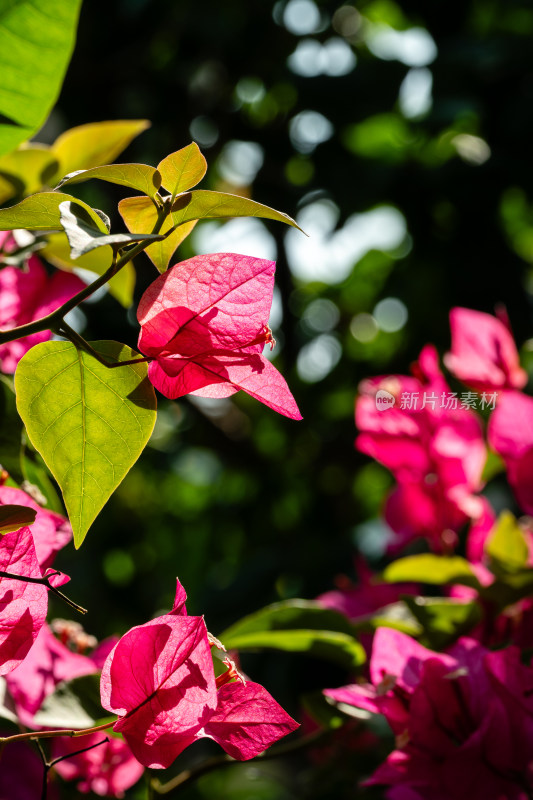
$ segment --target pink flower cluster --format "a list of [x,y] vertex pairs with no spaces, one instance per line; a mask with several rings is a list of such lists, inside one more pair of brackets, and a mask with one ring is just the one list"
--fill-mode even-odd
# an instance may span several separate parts
[[[454,376],[484,398],[490,392],[495,398],[494,407],[483,401],[479,408],[490,410],[486,434],[483,422],[470,403],[449,402],[459,394],[450,389],[439,367],[435,348],[425,346],[411,376],[385,376],[364,381],[356,403],[357,449],[375,458],[392,472],[397,484],[385,502],[384,515],[393,533],[388,552],[393,555],[415,539],[423,539],[432,551],[450,556],[462,542],[472,569],[482,586],[492,588],[496,581],[486,549],[497,517],[482,492],[487,445],[504,460],[509,484],[522,511],[533,512],[533,398],[521,392],[527,381],[505,316],[498,317],[457,307],[451,313],[452,346],[443,363]],[[533,600],[527,596],[498,614],[482,596],[480,608],[487,624],[477,626],[442,653],[435,652],[395,629],[379,626],[373,638],[367,681],[323,692],[333,702],[384,715],[395,737],[396,748],[366,783],[386,785],[389,800],[528,800],[533,794],[533,665],[530,654],[533,616]],[[356,619],[358,609],[372,611],[394,598],[373,577],[365,565],[360,585],[324,594],[319,601]],[[526,571],[533,566],[531,525],[527,518],[520,523]],[[457,585],[448,590],[455,599],[479,599],[476,590]],[[518,572],[510,573],[509,586],[518,585]],[[410,395],[425,399],[420,405],[409,401]]]

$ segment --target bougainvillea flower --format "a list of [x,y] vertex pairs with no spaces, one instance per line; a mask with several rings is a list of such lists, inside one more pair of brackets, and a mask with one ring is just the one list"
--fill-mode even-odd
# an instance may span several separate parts
[[[24,271],[15,267],[5,267],[0,270],[0,330],[5,331],[41,318],[52,312],[84,288],[85,284],[74,274],[55,270],[51,278],[37,256],[31,256]],[[24,354],[35,344],[49,340],[52,335],[50,331],[42,331],[6,344],[0,345],[0,369],[6,373],[14,373],[17,365]]]
[[115,737],[108,737],[107,743],[105,733],[100,732],[82,738],[72,739],[65,737],[53,740],[52,749],[52,758],[56,759],[79,751],[84,747],[91,747],[91,749],[77,755],[67,758],[55,765],[55,769],[65,781],[78,780],[77,789],[84,793],[92,792],[99,796],[122,798],[125,792],[139,780],[145,768],[136,760],[125,741]]
[[520,367],[518,353],[511,332],[504,322],[489,314],[465,308],[456,307],[450,311],[450,323],[452,339],[451,351],[443,357],[445,365],[456,377],[472,388],[482,391],[493,391],[501,389],[522,389],[527,382],[527,373]]
[[[4,675],[15,669],[26,657],[45,621],[48,603],[48,589],[42,584],[30,583],[20,580],[3,577],[0,580],[0,675]],[[23,527],[17,531],[4,535],[0,540],[0,571],[16,575],[22,575],[34,578],[42,578],[42,573],[37,558],[32,535],[28,527]]]
[[[396,748],[366,783],[392,787],[388,797],[398,800],[421,797],[436,800],[485,800],[490,797],[523,800],[530,797],[533,786],[532,762],[533,722],[523,690],[533,687],[533,670],[529,669],[527,680],[504,651],[492,655],[478,642],[463,637],[445,655],[428,650],[401,633],[381,628],[376,633],[370,667],[372,684],[349,686],[324,692],[332,699],[384,715],[396,737]],[[510,703],[502,687],[510,686],[517,677],[515,690],[516,703]]]
[[205,397],[220,398],[227,397],[241,389],[276,411],[293,419],[302,419],[297,405],[283,377],[262,354],[264,345],[273,341],[268,324],[274,281],[275,262],[241,255],[224,253],[197,256],[174,266],[154,281],[142,296],[137,313],[141,329],[138,349],[152,359],[148,373],[150,381],[166,397],[174,399],[189,393]]
[[136,758],[147,767],[166,769],[191,742],[203,737],[212,738],[234,757],[243,760],[253,757],[298,726],[261,686],[253,683],[230,683],[236,674],[232,668],[215,680],[211,654],[212,638],[208,635],[203,618],[185,615],[185,595],[179,581],[173,612],[130,630],[117,644],[104,664],[101,682],[101,700],[104,708],[120,716],[113,729],[122,733]]
[[514,491],[519,504],[523,510],[529,514],[533,513],[533,398],[517,391],[506,391],[501,394],[498,403],[489,420],[488,435],[489,444],[504,460],[507,470],[507,477],[510,485]]
[[[356,424],[360,432],[355,444],[357,448],[379,461],[391,471],[399,483],[387,502],[386,520],[398,537],[391,542],[391,549],[397,549],[416,537],[426,537],[434,550],[448,550],[454,546],[457,531],[469,519],[476,519],[483,511],[482,502],[476,494],[482,487],[482,474],[486,453],[480,421],[474,411],[461,405],[456,395],[450,391],[439,368],[436,350],[431,346],[425,346],[412,370],[416,376],[385,376],[363,381],[356,404]],[[392,400],[386,408],[380,407],[379,396],[383,392]]]
[[42,570],[45,570],[52,565],[56,553],[65,546],[72,538],[72,529],[67,519],[61,515],[43,508],[36,503],[26,492],[16,488],[5,486],[0,486],[0,505],[17,505],[30,507],[37,512],[35,520],[31,527],[37,558]]
[[20,722],[27,727],[35,727],[33,718],[47,696],[53,692],[58,683],[97,672],[97,668],[94,661],[89,657],[72,652],[53,635],[48,625],[44,624],[41,629],[33,647],[22,663],[6,677],[7,686],[14,701]]

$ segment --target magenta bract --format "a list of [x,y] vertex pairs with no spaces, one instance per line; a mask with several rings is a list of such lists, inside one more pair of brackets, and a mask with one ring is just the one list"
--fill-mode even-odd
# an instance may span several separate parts
[[273,342],[268,324],[274,281],[275,263],[237,254],[224,253],[198,256],[177,264],[154,281],[141,298],[137,313],[141,328],[138,349],[153,359],[149,367],[149,377],[154,386],[168,398],[174,399],[189,393],[205,397],[224,398],[241,389],[276,411],[294,419],[302,419],[299,410],[283,377],[262,354],[264,344]]
[[520,367],[517,349],[507,324],[489,314],[465,308],[457,307],[450,311],[450,323],[452,338],[452,349],[444,358],[445,365],[456,377],[472,388],[484,391],[492,391],[502,389],[519,389],[524,387],[527,381],[527,373]]
[[[202,617],[186,616],[184,604],[185,594],[178,581],[175,604],[172,612],[132,629],[118,642],[104,664],[101,682],[101,700],[104,708],[120,716],[113,729],[122,733],[136,758],[147,767],[166,768],[189,745],[197,739],[207,737],[214,739],[233,757],[244,760],[257,755],[278,739],[299,726],[274,700],[263,687],[251,682],[226,682],[217,689],[211,654],[211,643]],[[228,681],[234,677],[227,672]]]

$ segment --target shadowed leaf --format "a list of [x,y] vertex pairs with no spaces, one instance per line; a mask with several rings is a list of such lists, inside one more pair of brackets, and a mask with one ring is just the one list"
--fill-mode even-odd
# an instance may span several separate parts
[[94,178],[136,189],[149,197],[154,197],[161,185],[161,175],[155,168],[142,164],[120,164],[116,165],[107,165],[85,170],[76,171],[67,175],[61,180],[56,188],[59,188],[68,183],[79,183]]
[[6,504],[0,506],[0,534],[4,535],[20,529],[22,527],[30,525],[35,521],[36,513],[34,509],[24,506]]

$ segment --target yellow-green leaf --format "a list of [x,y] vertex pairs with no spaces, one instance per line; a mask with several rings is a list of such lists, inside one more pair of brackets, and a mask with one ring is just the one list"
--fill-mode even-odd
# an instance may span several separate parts
[[[125,199],[119,202],[118,209],[129,231],[152,231],[158,219],[157,210],[152,202],[146,197],[134,197]],[[176,249],[190,233],[196,224],[197,220],[193,220],[178,227],[164,239],[148,246],[144,251],[149,257],[160,272],[165,272]],[[174,224],[170,215],[165,220],[161,228],[161,233],[165,234]]]
[[169,155],[159,163],[158,169],[162,177],[162,182],[165,188],[171,193],[173,198],[178,194],[188,190],[197,185],[204,176],[207,170],[207,163],[197,144],[195,142]]
[[[37,345],[28,352],[18,364],[15,380],[18,410],[33,445],[40,453],[61,489],[73,530],[76,548],[81,545],[90,526],[111,495],[144,449],[154,426],[156,414],[155,393],[147,377],[147,365],[143,362],[116,368],[108,368],[87,353],[78,349],[70,342],[51,341]],[[130,360],[139,354],[119,342],[105,341],[92,343],[97,351],[112,362]]]
[[412,581],[438,585],[451,584],[461,584],[479,588],[479,582],[467,560],[459,556],[439,556],[432,554],[420,554],[398,559],[386,567],[382,577],[387,582],[392,583]]
[[504,511],[500,515],[485,545],[486,552],[492,562],[492,567],[498,567],[508,572],[514,572],[526,566],[529,554],[529,548],[523,532],[513,514],[509,511]]
[[60,213],[59,206],[62,202],[70,201],[82,207],[91,218],[98,229],[107,235],[108,231],[101,217],[88,205],[75,197],[59,192],[41,192],[26,198],[16,205],[0,209],[0,230],[12,230],[23,228],[30,230],[61,230]]
[[5,155],[0,158],[0,203],[4,203],[12,197],[33,194],[49,184],[50,176],[57,170],[57,162],[54,156],[46,146],[33,144],[31,145],[22,145],[17,149]]
[[147,165],[130,163],[128,164],[106,165],[85,170],[78,170],[67,175],[61,180],[56,188],[59,188],[68,183],[79,183],[94,178],[136,189],[149,197],[154,197],[161,185],[161,176],[157,169]]
[[60,135],[51,148],[60,165],[54,177],[56,181],[65,175],[74,171],[109,164],[129,145],[132,140],[150,126],[150,122],[146,120],[115,120],[87,124],[70,129]]
[[286,214],[244,197],[213,191],[197,190],[179,195],[174,202],[172,208],[172,218],[175,226],[195,219],[240,217],[256,217],[277,220],[301,230],[295,221]]
[[24,506],[7,504],[5,505],[0,505],[0,534],[4,535],[20,529],[21,527],[31,525],[35,521],[36,513],[34,509]]
[[[54,233],[48,237],[46,247],[39,251],[50,263],[62,270],[71,271],[77,267],[85,269],[101,275],[111,266],[113,254],[110,246],[102,247],[92,251],[74,260],[70,257],[70,246],[64,233]],[[133,293],[135,285],[135,269],[131,261],[117,273],[107,284],[110,292],[121,305],[129,309],[133,301]]]

